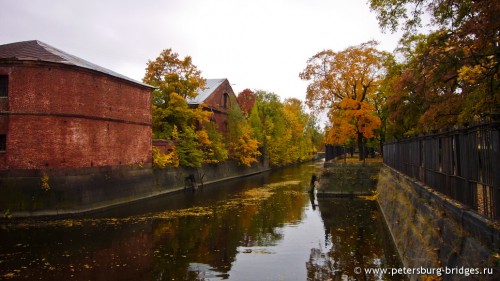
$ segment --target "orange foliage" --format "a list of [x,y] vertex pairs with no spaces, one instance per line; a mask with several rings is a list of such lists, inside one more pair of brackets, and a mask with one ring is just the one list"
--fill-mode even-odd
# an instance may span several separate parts
[[311,81],[307,89],[307,104],[318,111],[329,109],[329,117],[332,125],[327,133],[326,142],[332,144],[345,144],[349,139],[357,137],[358,142],[364,138],[374,138],[376,129],[381,126],[381,120],[375,113],[375,107],[371,102],[379,87],[380,81],[383,77],[384,61],[387,54],[376,49],[377,42],[371,41],[351,47],[339,52],[328,50],[320,52],[308,60],[307,66],[300,76],[303,80]]
[[374,130],[378,129],[381,124],[380,118],[374,114],[375,107],[371,104],[365,101],[361,102],[348,98],[346,98],[336,104],[336,107],[330,111],[330,118],[333,125],[327,133],[327,143],[337,145],[345,144],[348,140],[360,134],[364,137],[369,139],[375,136]]
[[258,161],[257,157],[261,155],[258,149],[259,145],[258,141],[251,137],[251,133],[252,129],[249,124],[245,124],[242,128],[242,133],[239,137],[236,143],[232,144],[230,148],[232,153],[236,157],[240,164],[250,167],[252,163],[256,162]]

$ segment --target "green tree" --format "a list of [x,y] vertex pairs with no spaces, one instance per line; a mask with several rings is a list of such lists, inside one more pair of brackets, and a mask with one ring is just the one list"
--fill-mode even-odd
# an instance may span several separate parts
[[385,73],[376,92],[375,92],[373,96],[368,98],[370,103],[374,105],[376,117],[377,115],[381,121],[381,125],[376,131],[375,135],[377,139],[379,148],[382,148],[385,141],[387,137],[388,131],[391,132],[391,126],[389,123],[390,118],[389,117],[388,102],[389,98],[393,95],[393,90],[392,86],[395,79],[399,76],[401,69],[401,64],[398,63],[393,55],[387,54],[384,63],[386,72]]
[[292,98],[281,101],[278,95],[264,91],[257,91],[255,102],[249,117],[249,125],[252,127],[253,135],[259,142],[262,153],[269,158],[270,164],[274,166],[280,166],[290,164],[298,161],[302,161],[310,158],[322,141],[322,136],[317,127],[315,118],[305,112],[304,104],[299,100]]
[[264,148],[265,144],[264,129],[262,121],[260,115],[258,102],[252,106],[252,107],[248,121],[248,122],[252,129],[252,137],[256,139],[259,143],[261,148]]
[[286,130],[285,115],[283,104],[282,104],[278,95],[260,90],[256,92],[256,104],[260,121],[263,144],[262,145],[265,156],[269,157],[270,164],[274,166],[284,165],[287,162],[285,161],[288,141],[291,136]]
[[176,142],[176,150],[179,155],[179,162],[181,166],[190,167],[201,167],[203,163],[204,157],[203,150],[199,149],[199,145],[198,136],[195,131],[192,127],[186,127],[183,131],[178,134],[178,137],[173,138]]

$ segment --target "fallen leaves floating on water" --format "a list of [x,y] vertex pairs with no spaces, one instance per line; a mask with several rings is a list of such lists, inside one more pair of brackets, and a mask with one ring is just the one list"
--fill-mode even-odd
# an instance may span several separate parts
[[[12,224],[11,227],[22,228],[38,227],[41,225],[51,227],[65,227],[69,228],[76,227],[82,227],[85,225],[103,225],[116,226],[123,223],[139,223],[155,219],[173,219],[185,217],[205,217],[214,215],[215,212],[223,212],[234,208],[238,208],[242,206],[256,205],[272,196],[279,189],[295,185],[299,185],[301,181],[283,181],[281,182],[267,184],[262,187],[250,189],[240,194],[236,197],[222,202],[215,206],[198,206],[189,208],[165,211],[160,213],[148,214],[122,218],[70,219],[41,221],[37,220],[24,220]],[[284,190],[284,194],[295,195],[303,194],[302,192],[291,190]]]
[[266,199],[272,195],[273,194],[270,190],[257,188],[254,188],[243,193],[243,196],[242,201],[249,200],[262,200]]
[[190,208],[177,210],[173,210],[152,215],[148,215],[147,217],[138,217],[144,219],[148,218],[163,219],[170,219],[182,217],[193,217],[208,216],[213,215],[213,211],[211,208],[207,207],[194,207]]
[[265,185],[265,187],[273,189],[273,188],[284,187],[292,185],[297,185],[301,183],[301,181],[294,180],[292,181],[286,181],[274,183],[269,184]]

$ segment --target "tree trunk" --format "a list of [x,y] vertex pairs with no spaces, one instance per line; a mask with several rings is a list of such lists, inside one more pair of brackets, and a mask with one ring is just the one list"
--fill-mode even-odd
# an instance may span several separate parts
[[365,159],[365,147],[363,141],[363,137],[362,133],[357,133],[358,137],[357,141],[358,143],[359,156],[359,160],[362,161]]

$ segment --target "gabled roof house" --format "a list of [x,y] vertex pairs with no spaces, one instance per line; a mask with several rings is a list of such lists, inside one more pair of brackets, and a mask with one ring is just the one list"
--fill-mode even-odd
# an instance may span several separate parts
[[203,105],[203,109],[213,112],[212,121],[216,123],[219,131],[223,133],[227,132],[227,118],[229,110],[232,106],[239,106],[236,96],[227,78],[223,78],[221,79],[207,79],[205,88],[198,91],[198,95],[196,97],[187,100],[188,104],[193,107]]

